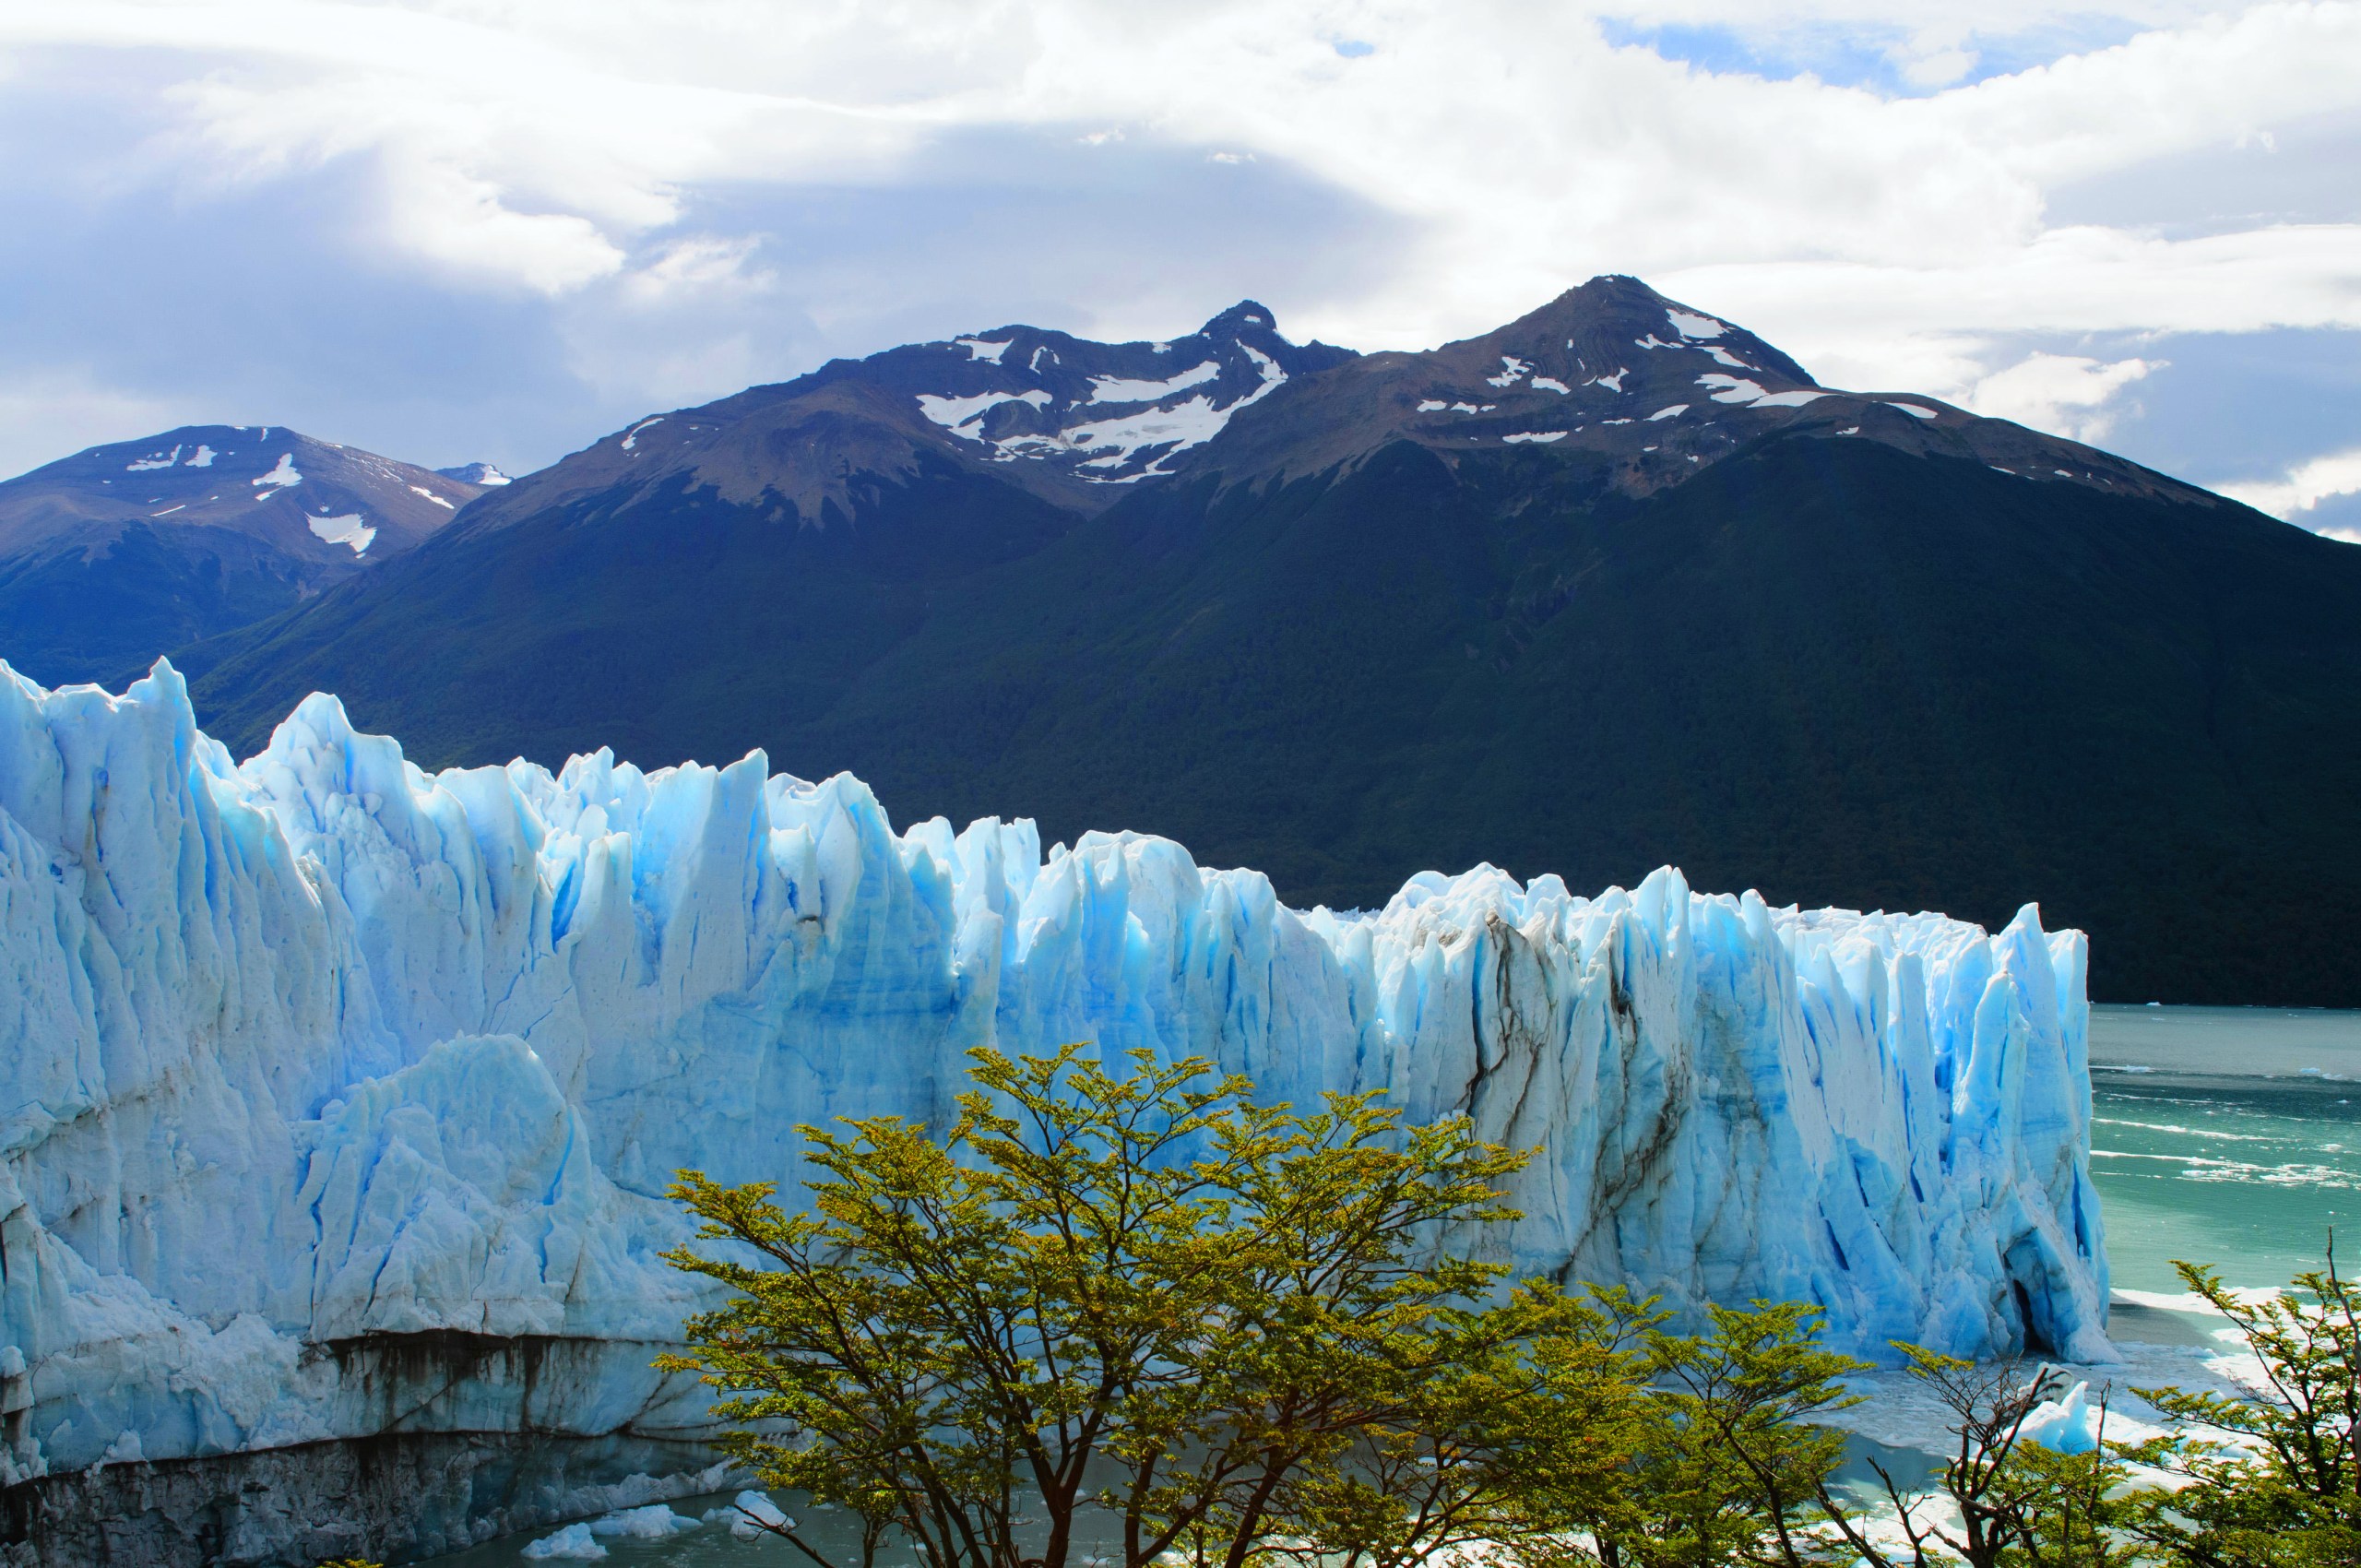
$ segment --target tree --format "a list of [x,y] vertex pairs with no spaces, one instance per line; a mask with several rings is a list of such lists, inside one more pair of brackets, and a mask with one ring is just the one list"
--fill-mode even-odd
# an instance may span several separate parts
[[[1537,1281],[1494,1300],[1506,1270],[1438,1247],[1442,1236],[1513,1218],[1497,1187],[1525,1158],[1477,1141],[1465,1117],[1409,1129],[1373,1095],[1329,1097],[1319,1112],[1252,1105],[1243,1078],[1212,1079],[1207,1063],[1159,1065],[1144,1051],[1119,1078],[1072,1045],[1047,1058],[978,1051],[958,1122],[943,1135],[892,1117],[810,1129],[809,1212],[782,1211],[769,1183],[729,1187],[685,1170],[673,1193],[701,1219],[700,1242],[668,1257],[730,1288],[731,1300],[685,1325],[690,1352],[658,1364],[695,1372],[726,1395],[724,1448],[765,1480],[854,1511],[865,1524],[862,1568],[895,1531],[932,1568],[1062,1568],[1086,1550],[1139,1568],[1166,1554],[1235,1568],[1255,1555],[1314,1555],[1382,1568],[1406,1568],[1466,1539],[1547,1541],[1606,1493],[1637,1429],[1643,1308],[1617,1294],[1577,1301]],[[793,1524],[774,1527],[822,1568],[843,1568]]]
[[[1892,1506],[1914,1568],[1957,1561],[1972,1568],[2046,1567],[2106,1568],[2135,1560],[2114,1530],[2121,1507],[2113,1495],[2125,1479],[2123,1467],[2106,1455],[2106,1394],[2102,1391],[2090,1448],[2079,1454],[2056,1451],[2028,1436],[2025,1428],[2040,1408],[2070,1392],[2066,1375],[2050,1367],[2028,1371],[2015,1360],[1981,1365],[1901,1343],[1913,1374],[1928,1384],[1953,1418],[1954,1450],[1944,1465],[1940,1491],[1957,1516],[1955,1523],[1932,1522],[1921,1515],[1929,1494],[1905,1492],[1883,1465],[1871,1461]],[[1861,1553],[1875,1568],[1887,1568],[1897,1556],[1863,1540]]]
[[[2266,1397],[2242,1398],[2170,1389],[2138,1389],[2141,1396],[2184,1428],[2180,1433],[2120,1449],[2125,1457],[2165,1469],[2181,1483],[2177,1490],[2143,1497],[2128,1512],[2126,1526],[2177,1568],[2298,1568],[2361,1562],[2361,1326],[2355,1326],[2361,1291],[2338,1274],[2331,1235],[2325,1269],[2299,1274],[2289,1291],[2258,1302],[2240,1299],[2212,1268],[2177,1261],[2176,1267],[2189,1289],[2232,1322],[2260,1362],[2269,1387]],[[2230,1441],[2198,1436],[2189,1427],[2213,1428]]]
[[1829,1558],[1822,1500],[1834,1503],[1826,1483],[1843,1457],[1844,1436],[1815,1420],[1858,1402],[1836,1380],[1866,1364],[1824,1349],[1817,1342],[1819,1310],[1797,1304],[1757,1301],[1749,1309],[1710,1307],[1708,1331],[1693,1337],[1651,1328],[1646,1366],[1652,1418],[1642,1423],[1628,1478],[1613,1508],[1586,1521],[1606,1568],[1707,1568],[1726,1563],[1775,1563],[1793,1568]]

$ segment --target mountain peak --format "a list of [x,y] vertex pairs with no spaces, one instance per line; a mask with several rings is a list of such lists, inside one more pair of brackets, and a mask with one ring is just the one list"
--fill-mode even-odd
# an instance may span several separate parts
[[51,683],[124,674],[166,648],[266,616],[412,546],[441,529],[482,487],[361,450],[311,438],[286,426],[185,425],[140,439],[93,446],[0,483],[0,625],[8,631],[4,654],[19,671]]
[[1200,330],[1200,336],[1235,338],[1249,330],[1277,335],[1275,314],[1258,302],[1250,298],[1241,301],[1207,320]]

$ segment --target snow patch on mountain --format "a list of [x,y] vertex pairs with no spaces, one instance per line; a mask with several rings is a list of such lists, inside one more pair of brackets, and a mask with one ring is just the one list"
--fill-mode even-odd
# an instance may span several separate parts
[[1221,368],[1217,362],[1207,361],[1165,380],[1128,379],[1104,375],[1092,378],[1091,404],[1133,404],[1153,401],[1218,377]]
[[962,397],[919,393],[915,398],[923,416],[933,422],[947,428],[955,435],[980,443],[985,441],[980,429],[981,418],[992,408],[1007,402],[1020,402],[1038,407],[1047,406],[1055,400],[1050,392],[1036,389],[1019,393],[989,392]]
[[1695,378],[1699,385],[1709,388],[1709,395],[1714,402],[1753,407],[1798,407],[1831,394],[1821,389],[1793,389],[1774,394],[1755,381],[1717,373],[1708,373]]
[[334,516],[307,517],[306,521],[310,531],[325,542],[349,545],[355,555],[363,554],[375,536],[376,530],[361,513]]
[[268,472],[249,481],[263,493],[255,498],[261,499],[303,482],[303,476],[296,468],[291,452],[281,454],[275,467]]

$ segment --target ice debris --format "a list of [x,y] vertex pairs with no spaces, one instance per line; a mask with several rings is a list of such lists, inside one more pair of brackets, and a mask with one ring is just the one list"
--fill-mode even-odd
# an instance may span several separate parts
[[943,1115],[973,1045],[1205,1056],[1299,1104],[1328,1089],[1386,1087],[1415,1120],[1468,1111],[1485,1137],[1540,1151],[1509,1194],[1526,1218],[1486,1243],[1523,1270],[1632,1282],[1679,1308],[1764,1296],[1821,1303],[1834,1344],[1878,1357],[1898,1337],[1961,1355],[2028,1350],[2106,1359],[2103,1235],[2089,1178],[2083,938],[2043,932],[2031,907],[1997,933],[1938,916],[1773,909],[1754,896],[1697,895],[1672,869],[1590,898],[1490,869],[1417,875],[1378,912],[1287,909],[1257,872],[1200,868],[1179,844],[1136,834],[1089,834],[1044,858],[1032,823],[921,821],[898,834],[860,780],[774,775],[765,757],[644,772],[607,754],[427,774],[315,695],[245,764],[197,731],[182,678],[162,663],[122,696],[0,674],[0,1336],[7,1481],[137,1452],[149,1462],[374,1434],[395,1411],[409,1430],[697,1432],[711,1394],[648,1361],[706,1296],[658,1255],[686,1233],[664,1190],[683,1165],[729,1182],[795,1180],[798,1124],[857,1114]]
[[746,1489],[736,1495],[732,1508],[727,1511],[730,1517],[730,1532],[736,1539],[754,1539],[775,1530],[792,1528],[794,1522],[764,1492]]
[[608,1549],[594,1538],[590,1523],[577,1522],[528,1543],[521,1549],[519,1555],[527,1561],[600,1561],[609,1555]]
[[2059,1454],[2075,1455],[2091,1453],[2098,1446],[2098,1409],[2088,1402],[2088,1382],[2077,1381],[2060,1398],[2042,1402],[2028,1415],[2019,1430],[2021,1436]]
[[639,1540],[663,1540],[701,1527],[700,1521],[676,1514],[666,1504],[659,1503],[608,1514],[588,1522],[588,1529],[593,1536]]

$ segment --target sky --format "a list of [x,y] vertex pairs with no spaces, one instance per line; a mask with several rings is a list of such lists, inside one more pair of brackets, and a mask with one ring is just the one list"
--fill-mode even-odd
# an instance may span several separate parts
[[1113,339],[1176,337],[1243,297],[1268,303],[1287,334],[1363,349],[1423,348],[1489,330],[1598,272],[1628,273],[1781,346],[1830,386],[1918,392],[2103,445],[2308,527],[2361,541],[2361,0],[2246,6],[2111,0],[2075,10],[2025,0],[1655,0],[1651,4],[1242,0],[0,0],[0,474],[184,422],[276,423],[433,467],[481,459],[527,472],[636,419],[886,348],[1020,322]]

